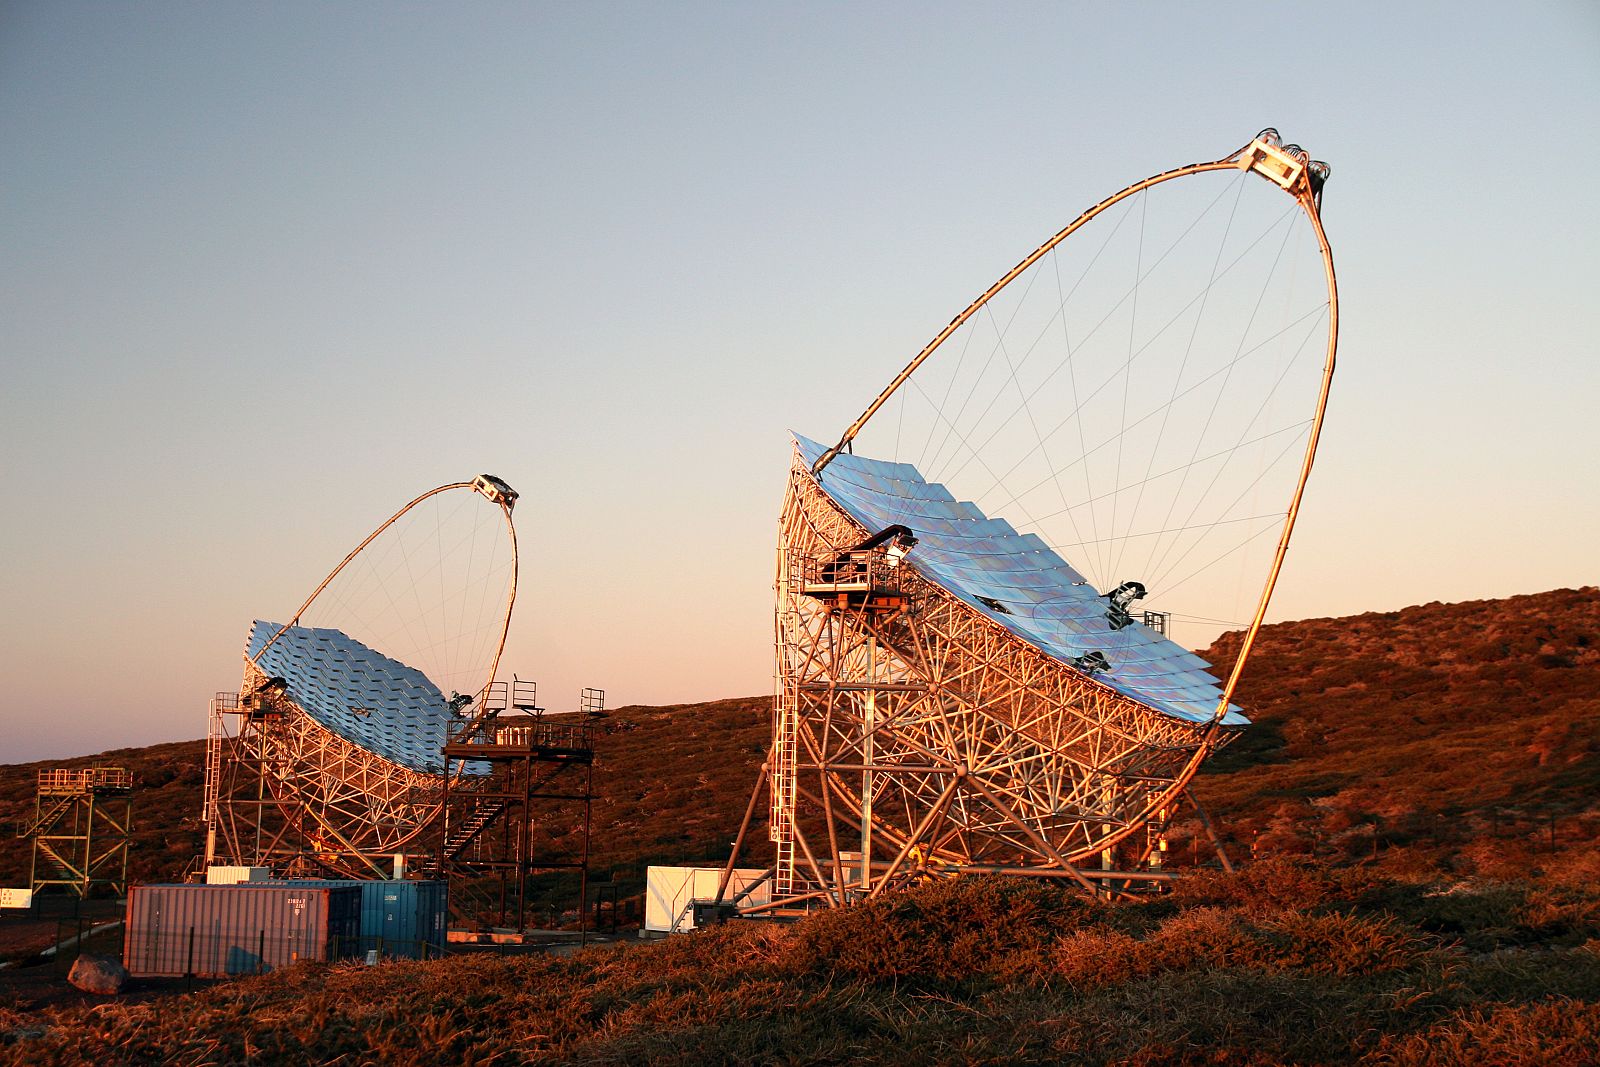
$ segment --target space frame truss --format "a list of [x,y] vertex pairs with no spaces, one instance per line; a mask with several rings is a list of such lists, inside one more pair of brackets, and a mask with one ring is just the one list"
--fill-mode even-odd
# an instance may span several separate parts
[[1120,845],[1136,865],[1149,855],[1152,827],[1168,822],[1199,760],[1237,734],[1237,728],[1181,720],[1136,702],[1035,648],[914,571],[914,555],[877,589],[853,596],[813,582],[817,561],[834,559],[869,533],[828,497],[796,451],[782,514],[777,569],[777,676],[772,749],[766,770],[771,802],[769,833],[776,847],[772,908],[789,903],[844,903],[917,878],[976,871],[1068,878],[1090,887],[1082,869],[1093,860],[1108,868]]
[[[391,877],[393,855],[428,852],[425,846],[411,847],[437,821],[444,801],[444,777],[411,770],[348,741],[321,724],[285,697],[266,703],[224,699],[213,700],[207,759],[207,862],[270,867],[278,874],[326,874],[355,878]],[[246,659],[243,693],[263,693],[267,677]]]

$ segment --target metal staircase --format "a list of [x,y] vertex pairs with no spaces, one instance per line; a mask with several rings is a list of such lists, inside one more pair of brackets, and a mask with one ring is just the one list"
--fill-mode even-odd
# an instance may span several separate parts
[[443,858],[447,860],[456,860],[466,848],[506,810],[511,802],[503,797],[478,804],[463,822],[450,830],[442,849]]
[[19,824],[16,834],[18,838],[34,837],[50,827],[64,813],[77,802],[77,797],[69,795],[56,798],[54,803],[42,811],[32,823]]

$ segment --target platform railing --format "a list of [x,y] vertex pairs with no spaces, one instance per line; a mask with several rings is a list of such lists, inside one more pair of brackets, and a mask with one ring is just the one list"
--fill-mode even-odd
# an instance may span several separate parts
[[46,795],[71,794],[99,791],[132,789],[133,776],[130,770],[118,767],[92,767],[78,769],[56,768],[38,771],[38,792]]
[[796,577],[803,592],[854,589],[895,592],[900,590],[902,572],[897,560],[881,549],[845,552],[818,558],[800,558],[795,560]]
[[588,750],[592,749],[592,724],[588,722],[563,722],[542,716],[501,716],[474,729],[469,722],[451,724],[447,730],[447,743],[489,747],[542,748]]

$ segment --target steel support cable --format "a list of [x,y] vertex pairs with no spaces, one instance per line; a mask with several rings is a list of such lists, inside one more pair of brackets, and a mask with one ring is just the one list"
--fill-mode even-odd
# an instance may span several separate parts
[[[1145,225],[1147,220],[1149,195],[1147,189],[1140,197],[1142,209],[1141,214],[1140,237],[1137,251],[1126,358],[1121,371],[1123,387],[1120,425],[1126,426],[1129,394],[1131,389],[1131,368],[1134,357],[1134,349],[1140,286],[1143,280],[1142,271]],[[1125,432],[1117,434],[1117,457],[1113,482],[1120,490],[1112,496],[1111,529],[1118,530],[1118,514],[1121,493],[1122,465],[1126,436]],[[1109,546],[1105,553],[1103,574],[1107,576],[1108,585],[1113,563]]]
[[[1236,349],[1236,355],[1244,350],[1256,318],[1265,299],[1293,231],[1293,227],[1287,227],[1266,279],[1252,309],[1251,314],[1239,339]],[[1223,394],[1227,392],[1232,376],[1232,368],[1234,364],[1230,361],[1227,372],[1214,398],[1205,423],[1196,439],[1194,451],[1196,454],[1202,446],[1212,425]],[[1163,518],[1163,525],[1170,521],[1172,512],[1187,483],[1187,471],[1183,480],[1169,502],[1167,514]],[[1194,511],[1200,505],[1198,500],[1194,508],[1184,521],[1192,517]],[[1210,484],[1214,486],[1218,471]],[[1248,425],[1244,432],[1248,432]]]
[[[1261,443],[1278,435],[1310,425],[1310,418],[1268,431],[1255,438],[1230,445],[1203,456],[1193,456],[1190,460],[1162,470],[1147,480],[1158,481],[1197,466],[1202,466],[1224,457],[1241,448]],[[1081,508],[1109,498],[1138,486],[1140,482],[1131,483],[1101,493],[1092,498],[1086,498],[1068,507]],[[1043,479],[998,505],[995,510],[1003,510],[1014,502],[1020,503],[1020,499],[1047,484],[1047,479]],[[1090,456],[1109,446],[1120,433],[1099,443],[1089,452]],[[1134,429],[1158,413],[1156,408],[1132,424],[1128,429]],[[1042,520],[1060,516],[1061,510],[1043,514]],[[1085,463],[1087,456],[1068,464],[1067,469]]]
[[[1146,471],[1147,479],[1164,439],[1172,408],[1195,344],[1222,258],[1234,222],[1245,185],[1244,180],[1248,175],[1242,172],[1235,183],[1237,192],[1212,264],[1211,270],[1178,370],[1173,380],[1172,392],[1154,443],[1151,449]],[[1144,487],[1142,483],[1129,521],[1130,527],[1136,523],[1144,494]],[[1120,554],[1116,565],[1120,569]]]
[[[976,459],[985,472],[993,479],[999,482],[992,469],[977,451],[973,449],[967,438],[951,427],[960,444],[967,449],[972,459]],[[1030,523],[1034,521],[1024,505],[1019,503],[1018,507],[1022,509],[1024,518]],[[926,393],[916,381],[912,379],[910,383],[915,390],[926,397]]]
[[834,457],[848,444],[895,390],[977,310],[1041,257],[1089,221],[1113,205],[1149,186],[1185,175],[1236,168],[1238,159],[1251,147],[1252,141],[1223,160],[1177,168],[1148,178],[1112,195],[1086,211],[1021,261],[955,318],[909,363],[845,432],[838,443],[822,455],[812,467],[813,473],[820,473]]
[[[1287,324],[1253,347],[1238,355],[1228,363],[1215,369],[1182,391],[1173,402],[1186,398],[1238,363],[1263,350],[1274,341],[1313,316],[1322,314],[1326,305],[1318,305],[1294,321]],[[1087,467],[1088,458],[1126,433],[1130,432],[1164,410],[1168,405],[1161,405],[1150,410],[1136,421],[1101,441],[1067,465],[1066,469],[1080,465]],[[1052,437],[1077,416],[1084,406],[1109,384],[1112,379],[1108,379],[1045,436]],[[1007,498],[996,507],[1001,509],[1043,487],[1050,479],[1044,478]],[[981,500],[997,488],[1006,488],[998,479],[976,497]],[[1034,454],[1030,451],[1018,459],[1003,477],[1013,472]],[[1095,498],[1102,499],[1131,487],[1132,483]],[[1174,471],[1181,470],[1181,466],[1170,469]]]
[[913,359],[845,433],[838,444],[823,454],[812,467],[812,473],[819,474],[838,452],[844,449],[865,424],[895,390],[974,313],[1034,263],[1087,223],[1120,201],[1150,186],[1187,175],[1238,168],[1238,159],[1252,146],[1247,145],[1222,160],[1176,168],[1153,176],[1113,194],[1086,211],[1024,259],[958,315]]
[[[360,589],[360,577],[351,593],[342,593],[342,586],[331,586],[325,593],[333,598],[336,606],[348,612],[365,626],[386,641],[398,632],[399,628],[384,630],[373,623],[363,610],[365,602],[381,590],[388,598],[392,618],[403,622],[407,617],[400,609],[391,592],[391,581],[403,565],[410,572],[409,560],[411,552],[407,538],[408,531],[416,527],[416,520],[414,514],[396,527],[396,535],[387,539],[378,564],[368,561],[366,552],[358,556],[356,562],[366,568],[356,572],[371,582],[370,587],[358,598],[354,591]],[[409,629],[405,633],[416,649],[430,651],[440,647],[440,643],[431,640],[431,630],[427,631],[428,642],[418,642]],[[400,548],[401,558],[386,576],[380,569],[381,563],[394,553],[396,546]],[[411,587],[414,593],[423,578],[429,578],[437,568],[431,567],[412,581]],[[431,543],[438,544],[443,538],[429,534],[418,550]]]
[[[1173,572],[1205,542],[1206,533],[1193,540],[1185,551],[1168,565],[1163,556],[1163,569],[1151,572],[1150,584],[1161,587],[1163,594],[1169,593],[1242,546],[1238,546],[1199,570],[1190,573],[1177,583],[1167,584],[1167,577]],[[1297,437],[1287,443],[1270,464],[1266,465],[1258,475],[1240,491],[1224,514],[1242,501],[1277,463],[1290,454],[1296,445],[1301,443],[1301,438]],[[1222,520],[1207,524],[1201,524],[1198,528],[1205,529],[1208,533],[1226,523]],[[1285,512],[1257,517],[1281,519],[1287,516]],[[1167,554],[1176,547],[1178,541],[1176,537],[1169,545]],[[1246,541],[1253,540],[1259,535],[1252,535]]]
[[[1125,535],[1126,540],[1134,540],[1164,535],[1170,533],[1210,529],[1215,527],[1238,524],[1244,522],[1271,520],[1280,520],[1285,512],[1271,512],[1255,515],[1216,520],[1212,522],[1194,524],[1190,526],[1161,530],[1149,530]],[[1053,544],[1048,547],[1056,550],[1084,547],[1082,543]]]
[[[1301,443],[1297,436],[1288,442],[1274,458],[1271,464],[1265,465],[1252,481],[1245,486],[1222,513],[1225,516],[1246,497],[1283,457],[1290,454],[1295,445]],[[1194,541],[1186,551],[1169,565],[1165,565],[1165,555],[1163,560],[1164,569],[1154,572],[1152,581],[1157,584],[1164,583],[1165,577],[1178,567],[1187,557],[1193,553],[1204,538],[1203,536]],[[1175,538],[1171,545],[1176,545]]]
[[[996,341],[978,372],[974,384],[984,380],[990,367],[994,362],[996,355],[1001,352],[1005,333],[996,326]],[[945,420],[947,425],[953,426],[959,423],[977,393],[975,388],[963,396],[961,405],[954,418]],[[1033,287],[1037,280],[1037,274],[1032,274],[1012,310],[1012,321]],[[948,440],[949,432],[934,454],[932,465],[937,469],[939,457],[943,455],[945,444]],[[1005,389],[1003,381],[996,391],[996,396]],[[992,309],[986,304],[984,309],[991,317],[992,323]],[[976,334],[975,328],[969,334],[969,339]],[[995,402],[991,399],[989,407]]]
[[[1143,278],[1137,278],[1134,284],[1124,291],[1119,299],[1115,301],[1105,313],[1079,340],[1076,348],[1076,352],[1081,352],[1084,346],[1116,315],[1118,311],[1134,294],[1139,283]],[[1161,266],[1177,247],[1181,244],[1215,204],[1221,199],[1221,193],[1217,198],[1184,230],[1152,264],[1149,271],[1145,272],[1143,277],[1147,277]],[[1224,277],[1249,253],[1254,246],[1288,217],[1287,211],[1259,236],[1242,250],[1239,254],[1219,276]],[[1193,303],[1200,298],[1201,294],[1197,293],[1193,298],[1175,313],[1161,329],[1157,331],[1145,345],[1141,347],[1138,354],[1141,354],[1165,333],[1167,329],[1182,317]],[[1051,382],[1064,366],[1072,365],[1073,354],[1070,350],[1064,360],[1060,363],[1036,385],[1028,395],[1030,399]],[[1018,409],[1012,408],[997,424],[997,428],[984,440],[985,445],[1014,417]],[[974,421],[979,424],[986,418],[1000,395],[998,390],[990,402]],[[1057,317],[1061,318],[1065,327],[1065,303],[1058,307],[1050,322],[1046,324],[1046,330]],[[1102,388],[1111,381],[1115,379],[1115,374],[1102,384]],[[1040,340],[1045,331],[1041,329]],[[1066,299],[1071,299],[1071,292]],[[960,468],[955,473],[960,474]],[[1096,395],[1100,392],[1097,388]],[[1053,255],[1053,259],[1059,257]],[[1030,359],[1032,350],[1030,347]],[[976,424],[973,432],[976,432]],[[1082,280],[1080,276],[1080,285]]]
[[[1059,297],[1058,306],[1061,310],[1060,318],[1065,359],[1068,368],[1070,393],[1069,405],[1075,410],[1081,409],[1073,348],[1065,309],[1067,297]],[[1080,456],[1085,455],[1087,450],[1084,420],[1076,420]],[[1058,298],[1061,291],[1060,266],[1060,255],[1053,251],[1050,257],[1055,276]],[[1085,463],[1082,467],[1085,496],[1093,496],[1094,492],[1089,465]],[[1063,507],[1070,508],[1061,481],[1061,471],[1052,470]],[[1098,539],[1098,516],[1092,508],[1089,515],[1091,536]]]
[[[362,553],[364,549],[409,512],[425,501],[446,492],[464,488],[476,491],[472,482],[457,482],[437,487],[417,497],[387,519],[345,556],[302,603],[288,622],[282,625],[251,660],[251,664],[259,670],[259,659],[287,630],[296,625],[309,607],[345,568]],[[517,588],[517,566],[516,535],[510,509],[504,502],[495,502],[505,523],[512,553],[504,619],[480,694],[486,690],[496,674],[504,648]],[[483,715],[481,710],[471,721],[463,736],[467,737],[481,725]],[[445,775],[449,776],[451,760],[445,759]]]
[[[1002,348],[1010,374],[1009,381],[1015,388],[1020,398],[1022,407],[1038,442],[1038,448],[1048,468],[1055,469],[1049,455],[1045,439],[1040,430],[1018,378],[1016,366],[1012,365],[1008,353],[1004,351],[1004,335],[999,332],[998,325],[994,323],[992,312],[986,307],[985,312],[991,324],[997,331],[997,342]],[[1066,503],[1065,493],[1060,484],[1059,473],[1054,478],[1064,506]],[[1075,518],[1069,509],[1068,517],[1073,527],[1074,535],[1082,537],[1078,531]]]
[[[501,543],[497,537],[490,540],[490,568],[482,584],[479,598],[478,619],[488,618],[488,598],[491,591],[489,576],[497,573],[499,569],[507,564],[496,564]],[[508,561],[508,565],[515,566],[515,559],[514,554],[512,559]],[[465,611],[465,598],[463,598],[463,611]],[[476,541],[474,541],[474,555],[476,548]],[[494,676],[491,672],[490,683]]]
[[[475,572],[477,557],[479,523],[475,522],[473,536],[469,541],[467,563],[465,573],[469,575]],[[460,611],[457,618],[456,631],[460,633],[465,630],[468,598],[464,594],[460,599]],[[481,593],[477,618],[482,620],[485,610],[488,583],[486,578]],[[491,557],[490,573],[493,573],[493,558]]]
[[[1202,299],[1208,290],[1204,289],[1197,292],[1154,333],[1135,355],[1141,355],[1148,350],[1174,325],[1181,320],[1191,307]],[[1089,395],[1078,402],[1074,408],[1047,436],[1053,436],[1070,421],[1078,416],[1091,401],[1116,380],[1116,375],[1112,375],[1101,382]],[[1291,212],[1286,212],[1243,250],[1216,279],[1227,276],[1257,244],[1286,220]],[[1079,342],[1078,350],[1111,319],[1123,302],[1131,296],[1131,289],[1095,325]],[[1060,365],[1029,392],[1030,398],[1048,385],[1061,370]],[[1017,411],[1013,408],[981,444],[986,446]],[[1007,476],[1032,454],[1026,452],[997,482]],[[979,496],[985,496],[996,487],[992,485]],[[960,474],[964,467],[957,470],[952,477]]]
[[[421,668],[431,680],[441,684],[461,673],[452,668],[450,652],[451,637],[447,632],[434,642],[431,626],[424,626],[426,641],[418,641],[390,587],[400,568],[397,564],[387,577],[368,567],[374,590],[383,592],[388,600],[390,618],[400,624],[384,629],[350,603],[349,598],[341,593],[338,585],[331,586],[325,593],[333,598],[336,606],[349,614],[377,637],[380,645],[388,646],[396,634],[403,632],[413,652],[428,662],[408,664]],[[442,544],[442,535],[428,535],[419,551],[431,543],[438,545],[439,562],[411,579],[413,592],[437,571],[443,588],[444,576],[443,559],[476,538],[476,530],[466,534],[446,551]],[[407,527],[401,527],[397,536],[388,539],[385,556],[393,552],[395,545],[400,545],[402,558],[409,558],[411,551],[404,540]],[[485,601],[495,570],[481,578]],[[491,631],[491,625],[480,625],[469,632],[476,634]],[[422,609],[418,598],[417,620],[425,620],[429,613]],[[460,512],[462,504],[458,502],[451,516]],[[481,517],[474,525],[479,529],[483,526]],[[456,639],[459,646],[459,634],[465,632],[464,623]],[[416,574],[407,566],[408,577]],[[447,608],[447,602],[441,601],[441,608]],[[441,625],[447,625],[446,619],[440,618]],[[365,553],[357,561],[365,560]]]
[[1303,173],[1293,195],[1312,224],[1321,256],[1328,293],[1329,323],[1328,340],[1315,417],[1307,441],[1299,477],[1281,532],[1270,569],[1253,617],[1241,640],[1240,649],[1218,699],[1217,708],[1201,733],[1200,742],[1184,769],[1169,788],[1161,792],[1142,814],[1141,819],[1169,803],[1187,788],[1218,735],[1262,624],[1288,549],[1306,484],[1313,466],[1337,361],[1338,315],[1337,280],[1331,250],[1320,217],[1318,198]]
[[[1066,301],[1071,299],[1111,241],[1120,230],[1130,213],[1126,209],[1110,229],[1093,256],[1080,274],[1070,291],[1057,302],[1064,319],[1064,312]],[[963,339],[961,354],[946,386],[945,396],[935,410],[941,417],[963,366],[974,335],[974,331],[969,331]],[[926,458],[927,444],[925,444],[923,451],[919,456],[918,465],[920,468]],[[936,421],[930,426],[928,438],[929,444],[938,425]],[[1058,297],[1060,292],[1059,265],[1057,263],[1057,283]],[[941,444],[940,453],[944,449]]]
[[[932,399],[924,392],[923,394],[936,413],[942,413],[963,367],[974,336],[970,331],[964,338],[957,362],[946,385],[945,393],[939,404],[933,405]],[[927,452],[932,444],[933,435],[937,432],[939,422],[935,421],[930,424],[922,449],[919,453],[916,465],[921,469],[927,458]]]
[[261,654],[290,628],[298,623],[302,615],[341,571],[381,534],[392,526],[409,511],[426,500],[441,493],[455,489],[471,488],[471,482],[458,482],[438,487],[414,499],[384,522],[345,556],[296,611],[289,621],[280,627],[252,660],[253,664],[258,663]]
[[[423,608],[420,593],[420,584],[416,581],[411,563],[411,554],[407,546],[402,546],[401,558],[404,562],[412,599],[415,603],[419,622],[423,629],[425,635],[431,642],[432,636],[432,628]],[[414,641],[408,622],[405,627],[408,639]]]
[[1252,534],[1199,568],[1186,575],[1181,579],[1164,587],[1166,591],[1174,590],[1182,587],[1187,582],[1233,554],[1242,550],[1252,543],[1258,540],[1265,534],[1272,532],[1273,526],[1266,526]]
[[[1243,436],[1249,433],[1264,412],[1290,372],[1300,360],[1321,318],[1314,320],[1292,355],[1284,364],[1277,378],[1248,421],[1240,431],[1239,448],[1244,446]],[[1194,517],[1201,503],[1215,486],[1223,471],[1231,462],[1233,454],[1230,454],[1213,474],[1205,489],[1197,497],[1195,503],[1182,521],[1187,522]],[[1154,570],[1160,568],[1164,563],[1170,549],[1157,558],[1152,548],[1150,568]],[[1170,521],[1172,508],[1175,506],[1178,496],[1182,494],[1183,484],[1187,484],[1187,472],[1185,472],[1184,481],[1174,495],[1172,505],[1169,505],[1168,513],[1163,522]],[[1260,481],[1260,474],[1251,486]],[[1299,423],[1292,426],[1306,425],[1306,423]],[[1237,505],[1237,499],[1230,507]],[[1318,312],[1324,309],[1320,306]],[[1203,440],[1204,433],[1200,436]]]
[[[983,491],[976,494],[974,499],[979,502],[997,489],[1005,490],[1005,479],[1036,453],[1038,449],[1032,449],[1024,453],[1004,472],[997,476],[982,457],[980,449],[988,444],[998,432],[998,429],[976,447],[964,439],[963,440],[972,459],[977,459],[991,480]],[[1086,397],[1079,401],[1075,408],[1070,412],[1045,435],[1047,439],[1055,436],[1070,422],[1076,420],[1086,406],[1115,381],[1114,375],[1105,379]],[[1295,322],[1276,332],[1260,344],[1237,356],[1228,366],[1230,367],[1268,345],[1278,336],[1286,332],[1305,318],[1322,310],[1320,306]],[[1183,391],[1182,396],[1186,396],[1203,386],[1218,374],[1224,373],[1225,368],[1219,368],[1197,382],[1188,389]],[[1016,501],[1020,503],[1020,499],[1046,483],[1049,478],[1040,480],[1022,492],[1012,494],[1005,503]],[[1124,427],[1121,431],[1112,435],[1091,450],[1091,453],[1117,440],[1132,427]],[[1146,348],[1157,340],[1184,312],[1180,311],[1147,343]],[[1140,418],[1140,424],[1162,409],[1156,408]],[[1087,463],[1086,454],[1067,466]],[[1048,382],[1048,378],[1034,390],[1034,394]],[[964,465],[955,472],[957,476],[965,469]],[[911,383],[920,390],[914,378]],[[1199,294],[1189,303],[1199,299]],[[1059,368],[1051,374],[1059,373]],[[1009,414],[1014,416],[1015,410]]]
[[[1121,227],[1132,214],[1131,204],[1117,220],[1115,225],[1103,240],[1100,247],[1080,274],[1071,291],[1058,301],[1056,312],[1045,326],[1019,367],[1030,358],[1038,343],[1057,318],[1061,319],[1065,331],[1066,315],[1066,302],[1072,298]],[[1221,200],[1227,191],[1225,187],[1167,247],[1151,266],[1151,274],[1166,260]],[[1141,279],[1136,276],[1135,282],[1089,332],[1079,341],[1079,349],[1110,319],[1133,292]],[[991,411],[1001,392],[999,389],[975,420],[974,432]],[[1059,274],[1059,255],[1053,247],[1050,252],[1056,271],[1058,296],[1060,291]],[[1059,365],[1029,396],[1035,395],[1060,369]],[[1028,295],[1026,290],[1024,295],[1017,300],[1013,313],[1013,318]],[[1017,413],[1013,408],[1001,422],[1001,426]],[[1072,358],[1071,349],[1069,344],[1066,360],[1069,364]],[[1029,292],[1035,279],[1030,278]],[[970,332],[966,343],[970,343]]]
[[[1194,464],[1184,464],[1153,475],[1151,480],[1160,480],[1179,473],[1190,465],[1204,465],[1244,448],[1262,443],[1282,434],[1302,430],[1310,425],[1310,419],[1270,431],[1250,440],[1241,442],[1197,459]],[[1106,540],[1152,536],[1168,532],[1178,532],[1204,528],[1218,523],[1207,522],[1184,526],[1160,528],[1137,534],[1126,534]],[[941,558],[948,556],[959,559],[1025,554],[1019,553],[969,551],[942,553]],[[1126,491],[1136,483],[1069,506],[1073,508],[1088,507],[1119,492]],[[1085,542],[1065,542],[1048,546],[1054,550]],[[1063,513],[1058,511],[1039,516],[1039,521],[1046,521]],[[1272,512],[1273,517],[1282,517],[1283,512]],[[909,525],[914,516],[907,520]]]

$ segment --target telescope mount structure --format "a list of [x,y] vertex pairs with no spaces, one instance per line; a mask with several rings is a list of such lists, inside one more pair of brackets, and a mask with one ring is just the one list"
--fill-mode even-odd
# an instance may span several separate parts
[[[1232,698],[1280,572],[1323,424],[1337,343],[1338,295],[1320,208],[1328,168],[1268,129],[1222,159],[1169,170],[1106,197],[1022,260],[938,334],[831,447],[797,436],[779,525],[776,578],[776,684],[770,753],[761,773],[775,854],[770,903],[727,902],[750,914],[842,905],[927,878],[983,873],[1056,879],[1104,893],[1165,879],[1165,838],[1203,761],[1249,724]],[[1171,639],[1173,625],[1239,630],[1236,659],[1214,666]],[[901,407],[875,423],[874,456],[857,454],[858,436],[893,397]],[[719,904],[751,823],[748,813],[718,892]]]

